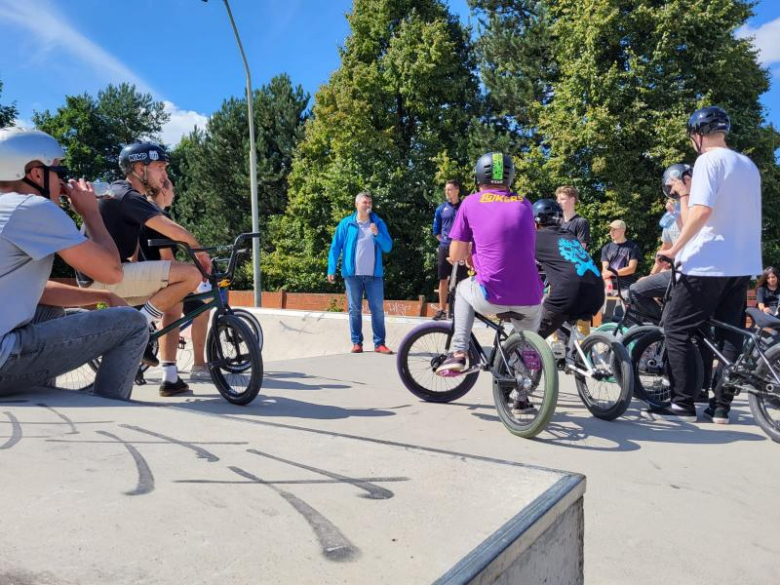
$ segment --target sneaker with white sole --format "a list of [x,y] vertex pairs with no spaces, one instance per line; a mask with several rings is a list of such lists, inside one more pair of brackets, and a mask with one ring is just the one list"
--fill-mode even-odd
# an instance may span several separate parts
[[452,353],[447,356],[447,357],[438,367],[435,373],[440,376],[447,377],[460,375],[466,368],[466,357],[457,357]]
[[212,377],[210,371],[206,365],[193,365],[188,378],[190,382],[212,382]]
[[650,416],[650,418],[680,422],[696,422],[698,419],[695,408],[689,409],[673,404],[665,408],[653,407],[649,408],[644,412]]
[[706,418],[717,424],[729,424],[729,412],[723,407],[715,407],[709,406],[705,408],[702,414]]

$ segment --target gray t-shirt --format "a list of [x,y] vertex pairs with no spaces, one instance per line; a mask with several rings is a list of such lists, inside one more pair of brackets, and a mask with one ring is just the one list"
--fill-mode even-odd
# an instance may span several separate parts
[[374,272],[376,255],[374,236],[370,228],[370,219],[365,222],[357,221],[359,229],[355,260],[355,272],[356,276],[373,276]]
[[31,322],[47,281],[50,276],[55,253],[82,243],[86,240],[74,223],[61,208],[49,200],[39,196],[14,193],[0,194],[0,297],[3,301],[3,309],[0,313],[0,366],[5,363],[16,342],[16,334],[12,331]]

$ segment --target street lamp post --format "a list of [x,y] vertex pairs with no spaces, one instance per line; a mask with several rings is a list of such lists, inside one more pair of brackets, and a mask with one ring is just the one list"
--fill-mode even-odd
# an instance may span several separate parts
[[[249,66],[236,25],[234,21],[228,0],[223,0],[231,23],[241,55],[246,73],[246,89],[250,146],[250,188],[252,223],[252,232],[259,232],[259,216],[256,150],[253,109],[253,101],[251,77]],[[252,238],[253,260],[253,271],[254,305],[258,307],[262,306],[261,297],[260,243],[258,238]]]

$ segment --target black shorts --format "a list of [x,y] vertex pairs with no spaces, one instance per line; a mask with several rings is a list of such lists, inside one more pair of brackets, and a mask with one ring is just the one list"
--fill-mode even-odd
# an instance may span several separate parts
[[[438,248],[437,271],[439,280],[448,280],[452,273],[452,265],[447,260],[449,253],[449,246],[441,246]],[[458,283],[459,282],[468,276],[468,270],[464,263],[458,266],[457,274],[456,278]]]

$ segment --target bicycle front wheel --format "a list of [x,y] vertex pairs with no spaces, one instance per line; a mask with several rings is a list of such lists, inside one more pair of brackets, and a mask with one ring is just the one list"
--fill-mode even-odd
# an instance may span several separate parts
[[263,331],[259,321],[253,313],[245,309],[237,308],[232,309],[233,314],[245,321],[250,328],[257,342],[260,351],[262,352],[264,340]]
[[[436,369],[446,358],[449,349],[448,345],[452,332],[452,325],[448,322],[427,322],[417,327],[407,334],[398,347],[396,361],[398,374],[405,387],[417,397],[429,402],[446,403],[462,398],[474,385],[479,375],[478,371],[469,374],[453,377],[443,377],[436,375]],[[479,363],[479,356],[474,349],[470,347],[467,368]]]
[[583,403],[593,416],[605,420],[613,420],[624,414],[630,403],[633,390],[633,373],[629,356],[624,346],[612,336],[599,333],[594,333],[585,338],[580,345],[583,354],[576,352],[574,362],[578,370],[592,371],[590,376],[575,371],[575,380],[578,393]]
[[553,415],[557,404],[558,394],[558,374],[552,350],[537,333],[529,331],[520,331],[513,334],[501,345],[506,362],[500,354],[495,355],[493,373],[493,396],[499,418],[507,429],[513,434],[521,437],[528,438],[536,436],[546,427]]
[[[757,392],[749,392],[748,399],[751,411],[756,422],[763,431],[774,441],[780,443],[780,390],[767,366],[761,361],[757,370],[756,374],[773,385],[772,391],[767,390],[765,386]],[[776,371],[780,371],[780,345],[774,345],[765,352],[767,359]]]
[[208,366],[212,379],[221,395],[232,404],[245,405],[251,402],[258,395],[263,379],[263,364],[261,354],[251,329],[241,318],[228,314],[222,314],[217,317],[209,333],[207,340],[207,354]]

